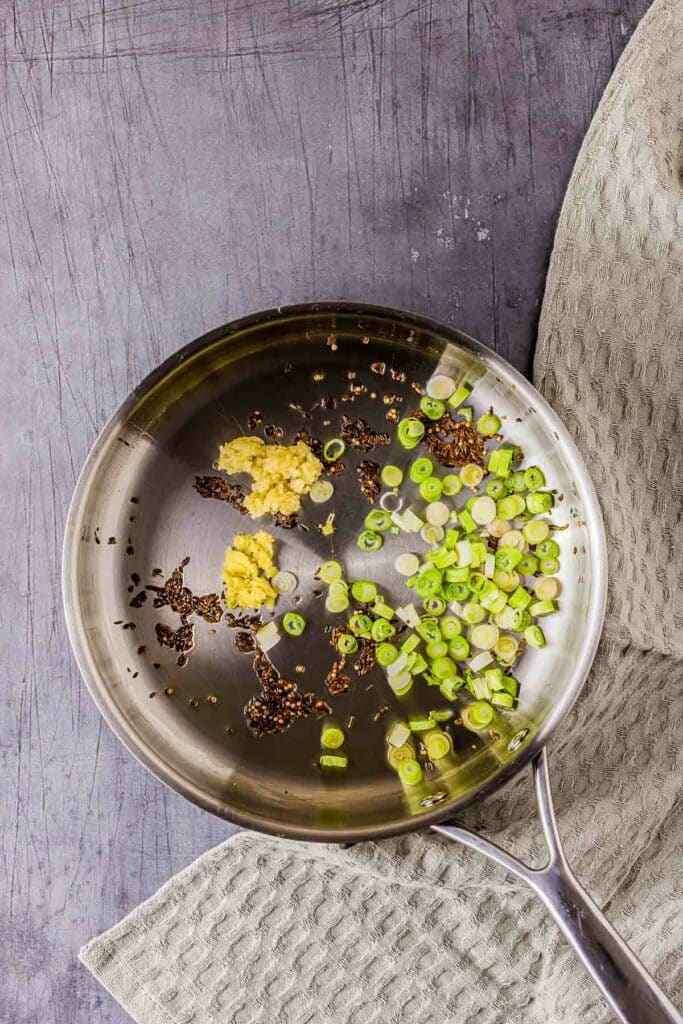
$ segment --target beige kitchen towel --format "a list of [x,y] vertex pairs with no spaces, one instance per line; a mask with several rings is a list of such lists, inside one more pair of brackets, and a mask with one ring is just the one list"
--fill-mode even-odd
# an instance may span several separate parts
[[[678,0],[658,0],[642,22],[618,65],[581,150],[561,214],[548,278],[535,365],[535,381],[569,427],[590,467],[604,511],[609,540],[610,598],[604,637],[585,692],[551,747],[551,765],[560,827],[572,865],[613,922],[676,1002],[683,1002],[683,931],[681,775],[683,646],[681,584],[683,329],[683,4]],[[495,1024],[597,1023],[612,1019],[599,995],[529,889],[480,857],[428,834],[340,849],[299,844],[242,833],[199,859],[124,920],[81,950],[81,959],[139,1024]],[[540,849],[528,779],[517,779],[499,795],[465,814],[465,822],[524,855],[533,856]]]

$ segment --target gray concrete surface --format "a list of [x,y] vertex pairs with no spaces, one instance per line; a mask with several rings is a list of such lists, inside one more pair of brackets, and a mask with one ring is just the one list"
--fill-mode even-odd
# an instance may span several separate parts
[[60,549],[65,513],[76,475],[101,425],[138,379],[171,351],[212,327],[256,308],[314,298],[362,299],[412,308],[464,328],[528,371],[554,224],[575,155],[611,70],[647,3],[643,0],[347,0],[341,3],[285,0],[8,0],[0,5],[0,308],[2,312],[2,631],[0,745],[2,760],[0,1020],[4,1024],[123,1024],[127,1017],[77,963],[76,950],[225,834],[226,827],[164,789],[129,756],[104,726],[80,680],[68,648],[60,603]]

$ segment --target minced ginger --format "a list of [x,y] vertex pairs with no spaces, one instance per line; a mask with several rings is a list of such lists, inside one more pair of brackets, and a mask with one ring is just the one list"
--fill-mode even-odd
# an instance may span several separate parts
[[239,533],[234,536],[232,544],[225,552],[223,568],[224,596],[226,605],[232,609],[258,609],[263,606],[272,608],[277,597],[277,593],[269,581],[275,576],[277,569],[273,562],[274,540],[268,533],[261,531],[253,535]]
[[229,474],[244,473],[252,477],[252,490],[245,498],[243,504],[252,517],[259,517],[265,514],[279,513],[286,516],[300,511],[301,497],[309,492],[312,485],[321,475],[324,467],[306,444],[300,441],[291,446],[266,443],[256,436],[241,436],[221,446],[217,467]]

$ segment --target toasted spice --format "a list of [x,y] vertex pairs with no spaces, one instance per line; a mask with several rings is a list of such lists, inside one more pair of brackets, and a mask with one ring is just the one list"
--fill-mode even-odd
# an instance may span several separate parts
[[256,644],[255,639],[252,633],[245,631],[239,631],[234,635],[233,642],[236,649],[242,653],[253,653],[256,648]]
[[222,614],[222,608],[217,594],[195,595],[184,583],[184,568],[190,560],[187,556],[174,570],[161,588],[150,585],[146,588],[156,593],[154,600],[154,607],[158,609],[167,606],[173,611],[182,616],[197,614],[206,621],[211,623],[220,621]]
[[338,643],[341,637],[347,635],[353,635],[348,627],[340,624],[337,624],[332,630],[329,637],[329,644],[336,650],[338,650]]
[[378,362],[373,362],[370,367],[372,372],[382,376],[386,371],[386,364],[380,361]]
[[110,545],[116,545],[117,541],[116,537],[112,536],[111,535],[108,539],[107,543]]
[[262,623],[260,616],[257,614],[244,614],[239,617],[230,612],[225,615],[225,620],[229,628],[237,628],[255,631],[261,627]]
[[140,608],[147,601],[148,595],[146,590],[142,590],[132,598],[129,603],[129,606],[135,608]]
[[359,653],[353,665],[355,672],[360,676],[366,675],[376,664],[376,645],[374,641],[366,638],[361,638],[359,642]]
[[363,418],[353,420],[344,415],[342,419],[341,438],[349,445],[364,453],[368,452],[378,446],[385,446],[389,444],[389,435],[375,431]]
[[218,595],[214,593],[203,595],[193,597],[193,611],[207,622],[218,622],[222,619],[223,610]]
[[246,515],[246,510],[243,504],[245,493],[244,489],[238,484],[215,475],[195,476],[194,488],[202,497],[215,499],[227,502],[242,515]]
[[283,679],[266,654],[260,651],[254,658],[253,666],[262,688],[261,694],[250,699],[244,709],[245,720],[249,728],[258,736],[279,734],[286,731],[294,720],[308,717],[312,715],[320,716],[329,714],[331,710],[326,702],[313,693],[302,694],[294,682]]
[[381,491],[380,468],[378,464],[370,460],[363,460],[357,468],[357,474],[361,492],[366,500],[373,505]]
[[392,407],[387,410],[385,417],[387,421],[394,423],[398,422],[400,416],[399,411],[396,407]]
[[400,383],[404,383],[407,379],[406,375],[404,371],[400,371],[392,368],[390,372],[391,378],[393,380]]
[[287,515],[280,512],[272,513],[272,518],[273,524],[283,529],[289,530],[295,528],[297,525],[297,513],[291,513]]
[[264,427],[264,435],[270,440],[278,442],[284,438],[284,431],[282,427],[274,424],[269,424]]
[[321,441],[307,432],[308,431],[302,429],[298,431],[294,437],[294,443],[302,442],[307,445],[313,454],[322,462],[323,460],[323,445]]
[[426,431],[422,442],[432,456],[445,466],[454,467],[472,463],[485,467],[485,456],[484,439],[474,424],[466,420],[455,420],[449,412],[440,419],[436,421],[425,421]]
[[170,627],[160,623],[156,624],[155,628],[157,640],[160,646],[167,647],[180,653],[184,653],[190,650],[194,644],[194,625],[183,619],[180,626],[175,631]]
[[262,424],[263,420],[262,414],[260,410],[253,410],[247,418],[247,425],[250,430],[253,431]]
[[376,722],[380,721],[383,716],[390,710],[389,706],[385,704],[380,706],[374,714],[373,719]]
[[325,464],[325,472],[328,477],[338,477],[344,473],[346,468],[345,463],[339,460]]
[[334,662],[328,673],[325,682],[327,690],[330,695],[335,696],[348,692],[351,687],[351,678],[343,671],[346,663],[346,658],[342,656]]

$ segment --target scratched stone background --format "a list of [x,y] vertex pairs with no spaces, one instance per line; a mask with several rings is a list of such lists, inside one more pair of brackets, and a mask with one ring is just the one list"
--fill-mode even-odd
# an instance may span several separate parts
[[0,1021],[4,1024],[121,1024],[128,1019],[76,961],[76,950],[225,834],[227,827],[162,787],[131,758],[103,725],[70,658],[59,598],[60,547],[66,510],[78,470],[104,421],[135,383],[172,350],[220,323],[260,307],[316,298],[362,299],[412,308],[470,331],[528,373],[554,224],[575,155],[611,70],[647,4],[642,0],[363,0],[330,3],[308,0],[3,0],[0,4],[0,292],[3,399],[0,409],[2,515],[0,871]]

